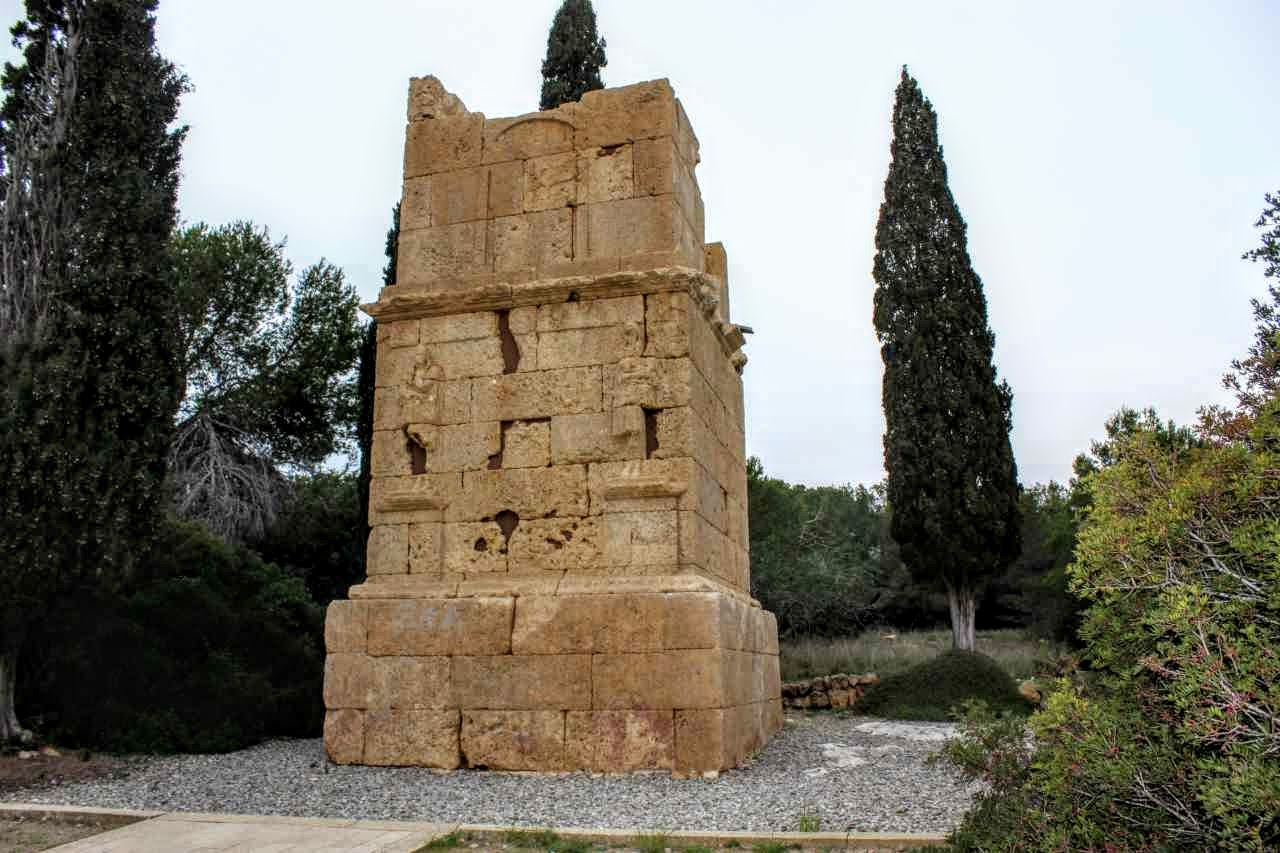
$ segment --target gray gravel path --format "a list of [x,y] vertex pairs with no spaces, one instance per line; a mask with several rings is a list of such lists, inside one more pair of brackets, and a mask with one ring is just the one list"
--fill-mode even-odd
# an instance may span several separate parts
[[925,760],[953,730],[940,723],[891,724],[865,717],[792,714],[786,726],[747,767],[721,774],[718,779],[676,780],[664,774],[593,776],[585,773],[546,775],[469,771],[444,774],[423,769],[338,766],[327,763],[320,740],[274,741],[231,754],[174,756],[144,760],[128,777],[13,792],[13,801],[162,810],[548,826],[659,830],[796,830],[801,814],[817,815],[824,831],[948,832],[958,821],[978,788],[961,785],[942,765],[928,766]]

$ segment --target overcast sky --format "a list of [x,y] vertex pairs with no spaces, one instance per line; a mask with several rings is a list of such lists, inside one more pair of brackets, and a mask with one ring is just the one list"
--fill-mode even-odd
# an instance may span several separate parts
[[[1200,404],[1226,400],[1219,377],[1252,333],[1248,300],[1265,292],[1261,269],[1238,258],[1259,241],[1253,227],[1267,191],[1280,190],[1279,2],[911,3],[594,0],[607,47],[606,85],[669,77],[700,139],[708,240],[728,247],[734,320],[754,327],[746,376],[748,449],[776,476],[812,484],[874,482],[883,478],[880,356],[872,325],[874,229],[888,165],[892,97],[901,65],[908,64],[937,111],[952,190],[969,225],[969,251],[986,290],[999,372],[1014,388],[1014,447],[1023,483],[1069,478],[1071,461],[1119,405],[1155,406],[1167,417],[1190,421]],[[391,206],[399,198],[407,78],[434,73],[473,110],[495,117],[536,110],[547,29],[560,0],[361,0],[161,0],[158,31],[161,48],[191,79],[181,116],[191,127],[183,159],[181,215],[187,222],[250,219],[288,237],[290,257],[299,269],[323,256],[341,266],[366,300],[376,297]],[[0,0],[6,22],[18,18],[20,3]]]

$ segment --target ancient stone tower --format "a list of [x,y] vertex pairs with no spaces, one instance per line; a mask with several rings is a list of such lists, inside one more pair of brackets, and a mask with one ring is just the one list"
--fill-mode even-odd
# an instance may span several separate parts
[[703,243],[703,206],[694,176],[699,144],[667,80],[593,92],[553,111],[487,120],[427,77],[410,82],[397,283],[364,308],[379,324],[367,580],[329,608],[326,624],[325,744],[339,763],[534,770],[623,771],[660,768],[687,775],[733,767],[764,743],[782,723],[776,621],[749,596],[741,331],[729,322],[725,250]]

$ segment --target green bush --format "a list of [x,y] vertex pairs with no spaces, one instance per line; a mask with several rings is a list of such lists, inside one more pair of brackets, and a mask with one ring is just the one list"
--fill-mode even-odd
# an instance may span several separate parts
[[998,710],[1025,715],[1029,710],[1028,704],[1019,695],[1012,679],[994,659],[979,653],[952,649],[899,674],[888,676],[868,691],[856,705],[857,713],[903,720],[948,720],[954,716],[952,712],[969,701],[979,700]]
[[229,546],[194,523],[166,522],[156,551],[127,588],[116,594],[85,592],[65,600],[31,644],[38,651],[27,659],[31,690],[28,711],[42,717],[45,735],[65,743],[119,751],[217,752],[240,748],[270,736],[317,736],[322,722],[323,611],[307,597],[303,582],[243,548]]

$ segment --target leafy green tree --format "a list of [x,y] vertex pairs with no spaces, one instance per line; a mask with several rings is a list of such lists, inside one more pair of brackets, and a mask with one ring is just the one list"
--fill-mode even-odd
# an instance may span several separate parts
[[540,110],[554,109],[564,103],[578,101],[585,92],[605,88],[600,76],[600,69],[607,65],[605,40],[598,36],[596,18],[591,0],[564,0],[556,14],[548,38],[546,56],[542,64],[542,81]]
[[966,248],[966,227],[950,191],[933,108],[904,67],[896,95],[893,117],[892,157],[876,233],[874,320],[884,361],[883,399],[887,428],[884,442],[893,535],[905,564],[918,576],[941,579],[947,590],[955,648],[973,650],[977,594],[983,579],[1002,570],[1019,554],[1018,483],[1010,441],[1012,392],[1006,382],[997,383],[992,357],[994,344],[980,279],[973,269]]
[[43,616],[50,602],[82,585],[101,584],[126,573],[145,556],[164,495],[165,459],[179,393],[176,305],[166,250],[174,225],[183,129],[173,126],[186,80],[155,48],[155,0],[27,0],[26,17],[11,29],[23,61],[3,68],[0,143],[4,160],[3,327],[0,342],[0,613],[0,739],[23,734],[15,710],[17,656],[29,627]]
[[213,533],[233,541],[255,540],[268,530],[290,490],[282,470],[312,467],[350,445],[357,412],[355,368],[362,333],[356,317],[357,296],[339,269],[323,261],[304,269],[293,284],[283,242],[272,242],[269,232],[246,221],[215,228],[200,223],[180,230],[172,239],[171,254],[178,289],[184,390],[171,456],[176,506],[182,516],[203,522]]
[[1266,207],[1254,225],[1263,230],[1261,245],[1243,255],[1244,259],[1263,264],[1265,278],[1269,279],[1268,288],[1269,301],[1254,299],[1250,301],[1256,326],[1254,339],[1246,357],[1232,361],[1232,369],[1224,378],[1224,386],[1234,391],[1241,406],[1255,413],[1262,403],[1280,391],[1280,192],[1265,194]]
[[358,475],[350,472],[319,471],[291,477],[290,489],[292,497],[285,505],[275,524],[262,539],[253,543],[253,549],[261,558],[302,579],[311,600],[321,606],[327,606],[330,601],[346,597],[349,587],[363,579],[364,538],[352,537],[351,532],[359,520]]

